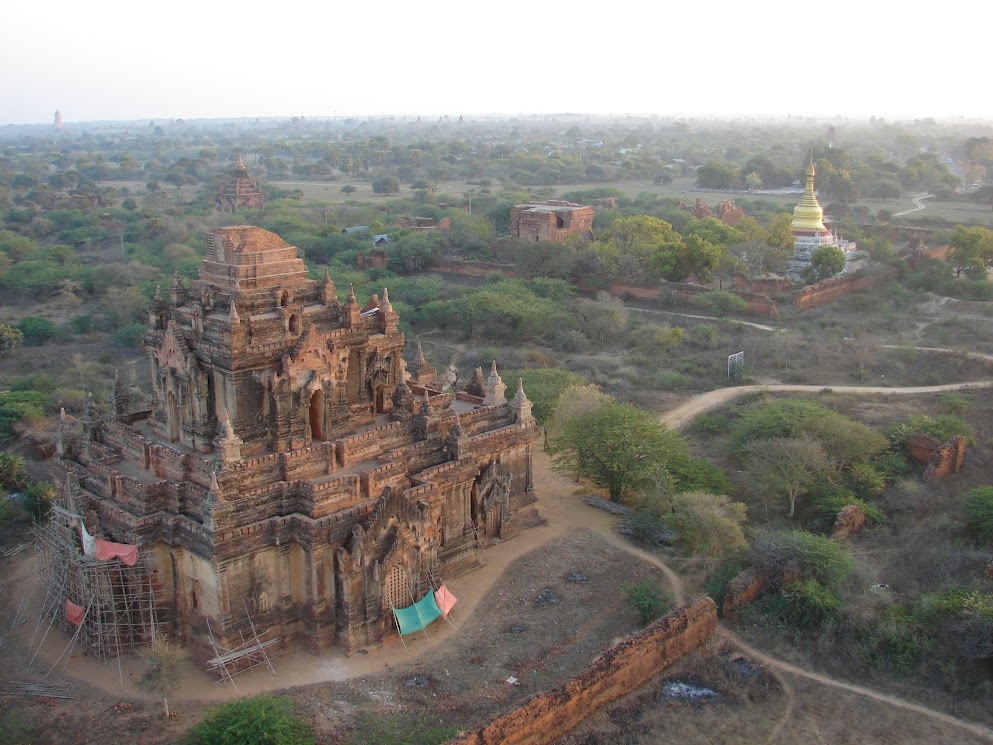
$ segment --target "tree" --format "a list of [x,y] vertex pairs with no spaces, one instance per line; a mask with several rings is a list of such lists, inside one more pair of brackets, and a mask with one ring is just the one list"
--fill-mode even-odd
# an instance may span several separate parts
[[954,269],[958,278],[963,271],[978,270],[984,274],[986,268],[993,266],[993,232],[986,228],[978,226],[969,227],[959,226],[953,234],[948,244],[952,247],[948,255],[948,262]]
[[182,655],[182,650],[180,645],[170,640],[163,634],[156,632],[152,637],[151,643],[143,655],[149,663],[149,667],[143,674],[139,681],[139,686],[144,689],[163,698],[166,719],[170,717],[168,697],[179,685],[183,676],[179,666]]
[[714,313],[717,317],[721,318],[725,317],[734,312],[739,312],[747,309],[747,302],[741,297],[733,292],[725,290],[717,290],[704,294],[703,301]]
[[18,329],[7,324],[0,324],[0,356],[20,348],[23,342],[23,333]]
[[697,185],[702,188],[727,190],[740,186],[741,175],[739,169],[735,166],[712,161],[699,167],[697,171]]
[[562,391],[554,403],[551,413],[545,423],[546,445],[548,440],[552,440],[563,434],[576,418],[589,414],[614,401],[610,395],[605,393],[595,384],[571,386]]
[[398,177],[394,174],[384,173],[379,175],[372,180],[372,189],[375,194],[387,195],[399,193],[400,186]]
[[774,437],[755,440],[746,447],[747,470],[752,490],[766,498],[769,494],[785,497],[789,505],[788,517],[792,518],[795,513],[797,499],[820,480],[826,478],[830,468],[830,462],[824,447],[811,436],[795,437]]
[[527,396],[533,403],[532,412],[539,425],[544,425],[553,414],[556,404],[564,390],[573,389],[583,384],[583,378],[578,374],[562,368],[545,368],[543,369],[530,369],[518,371],[510,375],[510,379],[522,378]]
[[589,477],[597,485],[607,489],[611,500],[618,503],[624,495],[640,485],[652,470],[665,466],[670,459],[685,453],[686,445],[678,435],[668,430],[655,415],[633,406],[612,401],[592,412],[572,419],[550,443],[554,469]]
[[811,264],[804,271],[804,279],[809,283],[815,283],[836,275],[844,269],[846,262],[846,257],[844,252],[836,246],[825,245],[817,248],[811,253]]
[[694,276],[701,282],[709,282],[719,264],[721,258],[726,252],[724,246],[710,242],[698,235],[689,235],[684,238],[681,246],[674,246],[675,262],[673,270],[664,278],[674,281],[682,281],[690,276]]
[[340,192],[349,195],[353,194],[357,191],[357,187],[348,183],[347,185],[341,187]]

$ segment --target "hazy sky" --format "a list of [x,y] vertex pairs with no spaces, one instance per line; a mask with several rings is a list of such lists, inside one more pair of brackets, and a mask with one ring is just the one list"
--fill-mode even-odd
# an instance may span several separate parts
[[616,113],[918,117],[993,117],[988,88],[990,61],[987,51],[993,8],[987,1],[946,0],[919,11],[920,3],[884,4],[879,0],[690,2],[649,0],[502,0],[488,3],[470,0],[280,2],[214,0],[146,2],[116,0],[8,0],[2,15],[3,35],[0,44],[0,124],[49,122],[58,108],[67,121],[259,116],[322,116],[351,114]]

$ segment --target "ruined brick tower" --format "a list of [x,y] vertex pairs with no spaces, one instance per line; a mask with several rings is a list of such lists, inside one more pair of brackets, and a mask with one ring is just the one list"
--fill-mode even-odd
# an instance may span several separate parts
[[420,354],[417,380],[406,379],[402,337],[387,290],[362,307],[350,289],[343,304],[330,277],[311,281],[296,250],[273,233],[246,225],[212,231],[198,278],[187,288],[177,277],[167,298],[157,293],[146,341],[153,383],[151,411],[129,413],[122,402],[106,422],[92,422],[83,445],[64,460],[89,533],[134,545],[153,556],[164,615],[200,657],[208,656],[207,627],[223,643],[234,643],[253,620],[260,633],[319,652],[335,643],[350,652],[396,633],[390,607],[405,607],[437,581],[477,566],[477,549],[537,522],[530,463],[537,430],[523,389],[507,404],[495,364],[484,396],[442,393]]

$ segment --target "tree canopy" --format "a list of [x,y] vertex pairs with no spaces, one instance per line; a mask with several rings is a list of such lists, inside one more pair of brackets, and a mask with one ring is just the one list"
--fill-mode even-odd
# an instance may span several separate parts
[[664,468],[669,461],[686,453],[686,444],[676,433],[669,431],[657,417],[636,407],[611,400],[593,411],[573,418],[549,443],[554,467],[558,470],[585,476],[608,491],[611,500],[616,502],[643,482],[653,469]]

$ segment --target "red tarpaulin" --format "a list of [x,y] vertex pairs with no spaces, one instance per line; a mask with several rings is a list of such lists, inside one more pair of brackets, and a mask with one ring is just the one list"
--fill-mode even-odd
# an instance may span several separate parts
[[84,619],[85,613],[85,608],[75,604],[68,600],[66,600],[66,618],[77,627],[81,625]]
[[449,591],[445,585],[441,585],[434,593],[436,603],[441,612],[443,617],[447,618],[450,611],[457,602],[457,598]]
[[97,538],[95,542],[95,555],[97,560],[103,561],[118,558],[125,564],[132,567],[136,564],[138,551],[137,546],[125,544],[119,544],[110,542]]

